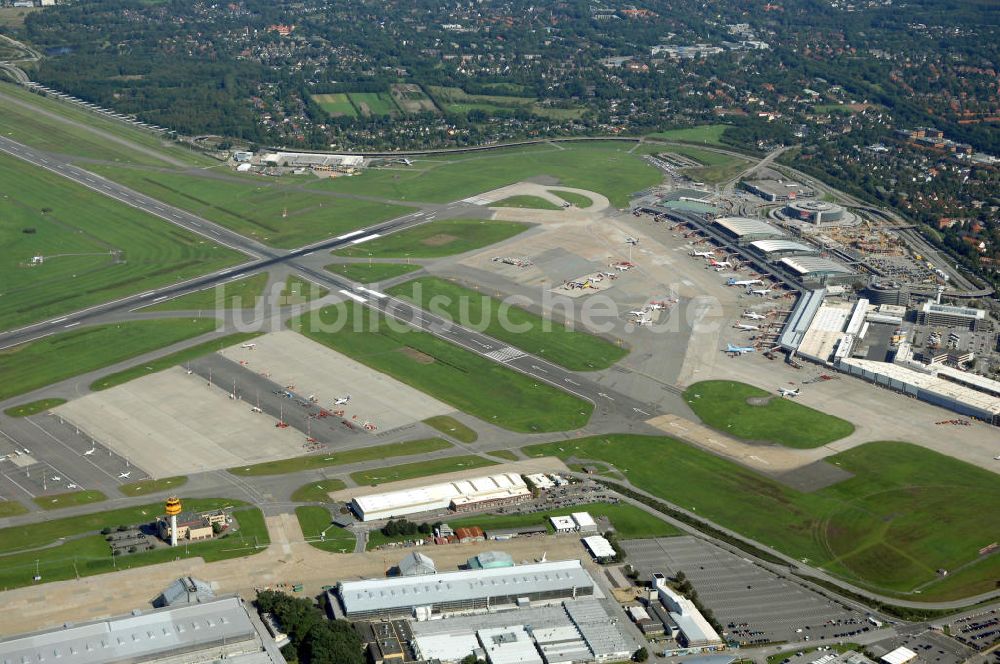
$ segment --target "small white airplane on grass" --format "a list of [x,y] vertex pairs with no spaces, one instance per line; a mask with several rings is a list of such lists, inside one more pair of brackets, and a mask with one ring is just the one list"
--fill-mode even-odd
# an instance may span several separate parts
[[734,326],[735,329],[746,331],[757,331],[761,328],[757,327],[759,326],[740,323],[736,323]]
[[731,354],[742,355],[748,353],[753,353],[757,350],[752,347],[745,347],[735,346],[731,344],[727,344],[726,352]]
[[741,315],[745,318],[756,320],[765,320],[766,316],[757,312],[751,311],[746,311]]
[[343,397],[337,397],[334,401],[334,405],[343,405],[348,403],[351,399],[351,395],[349,394]]
[[127,472],[123,472],[119,474],[118,478],[121,479],[127,479],[131,476],[131,471]]
[[252,342],[251,343],[247,343],[241,344],[241,348],[244,349],[254,350],[255,349],[257,344]]
[[778,391],[781,397],[797,397],[800,393],[800,388],[790,389],[792,388],[779,388]]

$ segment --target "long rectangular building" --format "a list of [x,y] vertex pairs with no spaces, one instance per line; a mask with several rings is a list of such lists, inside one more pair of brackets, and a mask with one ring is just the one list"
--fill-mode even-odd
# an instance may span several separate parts
[[595,595],[594,580],[578,560],[528,564],[513,567],[467,570],[414,577],[401,577],[339,582],[335,593],[345,616],[351,620],[379,618],[407,617],[416,613],[426,618],[438,615],[516,606],[521,598],[530,601],[547,601]]
[[461,511],[516,503],[531,498],[531,492],[521,476],[515,472],[493,475],[357,497],[351,500],[351,507],[361,520],[370,521],[408,515],[417,513],[450,509]]

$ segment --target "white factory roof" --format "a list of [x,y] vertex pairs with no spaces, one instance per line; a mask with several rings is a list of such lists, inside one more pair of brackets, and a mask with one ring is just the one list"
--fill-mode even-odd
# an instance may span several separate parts
[[1000,415],[1000,397],[990,395],[939,377],[935,374],[940,372],[939,368],[935,373],[926,373],[895,364],[855,358],[845,358],[840,364],[853,366],[873,374],[879,374],[888,378],[924,391],[933,393],[995,415]]
[[437,659],[444,662],[459,661],[480,647],[479,642],[474,634],[465,632],[428,635],[417,635],[414,639],[414,643],[419,659],[426,661]]
[[366,520],[381,518],[401,514],[444,509],[454,503],[458,504],[493,498],[521,495],[529,492],[523,480],[516,472],[498,474],[389,492],[360,496],[353,499],[354,504]]
[[553,516],[549,518],[553,527],[557,532],[570,530],[574,530],[576,526],[572,517],[568,516]]
[[887,664],[905,664],[911,660],[916,658],[917,654],[913,651],[905,647],[901,646],[881,657],[880,659]]
[[593,535],[582,539],[585,545],[596,558],[611,557],[615,556],[616,552],[610,543],[605,537],[598,535]]
[[817,257],[800,256],[783,258],[778,262],[801,274],[824,273],[829,274],[852,274],[855,272],[847,267],[829,259]]
[[721,643],[721,638],[700,612],[689,614],[682,614],[672,613],[670,614],[680,630],[685,636],[690,643]]
[[547,489],[555,486],[554,481],[544,474],[538,473],[524,476],[538,489]]
[[959,316],[984,320],[986,314],[985,310],[966,307],[940,304],[930,301],[926,301],[921,309],[925,313],[938,313],[946,315]]
[[785,232],[772,225],[760,220],[741,217],[722,217],[715,220],[715,224],[724,228],[733,234],[738,236],[764,234],[770,234],[778,237],[787,235]]
[[798,346],[798,353],[807,358],[826,363],[840,343],[844,335],[844,330],[851,316],[852,308],[847,302],[836,304],[824,304],[818,308],[809,326],[803,335]]
[[806,254],[811,253],[818,253],[819,249],[796,241],[776,239],[760,240],[751,242],[750,246],[765,254],[780,251],[784,252],[793,251]]
[[937,372],[939,376],[945,376],[946,380],[950,379],[954,382],[964,384],[978,390],[998,396],[1000,396],[1000,381],[976,374],[951,367],[942,365],[937,367]]
[[478,631],[477,635],[486,653],[489,664],[543,664],[543,661],[523,625],[515,625],[508,627],[483,629]]
[[503,596],[577,588],[594,587],[594,582],[579,560],[570,560],[528,564],[512,567],[480,569],[440,573],[426,576],[384,578],[341,582],[338,586],[338,592],[347,614],[383,609],[387,610],[496,596]]

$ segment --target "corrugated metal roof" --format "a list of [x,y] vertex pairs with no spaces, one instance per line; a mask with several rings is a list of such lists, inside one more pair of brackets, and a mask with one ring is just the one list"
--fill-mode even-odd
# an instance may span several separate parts
[[721,226],[735,235],[740,236],[748,235],[769,234],[778,237],[787,235],[784,231],[772,225],[760,220],[741,217],[723,217],[715,220],[715,224]]
[[379,515],[391,515],[394,511],[417,507],[430,510],[447,508],[453,500],[459,500],[463,498],[488,496],[506,493],[527,491],[524,481],[516,472],[492,475],[401,490],[356,497],[352,501],[366,519],[378,518]]
[[779,251],[786,252],[793,251],[805,254],[812,253],[818,253],[818,249],[793,240],[772,239],[767,240],[759,240],[750,243],[750,246],[765,254]]
[[779,262],[800,274],[854,274],[853,270],[841,264],[825,258],[803,256],[782,258]]

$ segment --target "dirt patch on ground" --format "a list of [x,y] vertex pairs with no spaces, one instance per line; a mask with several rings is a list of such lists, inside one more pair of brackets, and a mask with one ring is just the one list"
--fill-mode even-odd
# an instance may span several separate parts
[[402,353],[419,364],[432,364],[436,361],[434,357],[410,347],[405,347],[398,350]]
[[767,406],[773,398],[772,396],[767,396],[765,397],[749,397],[746,399],[746,403],[751,406],[760,407]]
[[428,246],[442,246],[450,243],[458,239],[457,236],[442,233],[431,236],[421,241],[421,244]]

